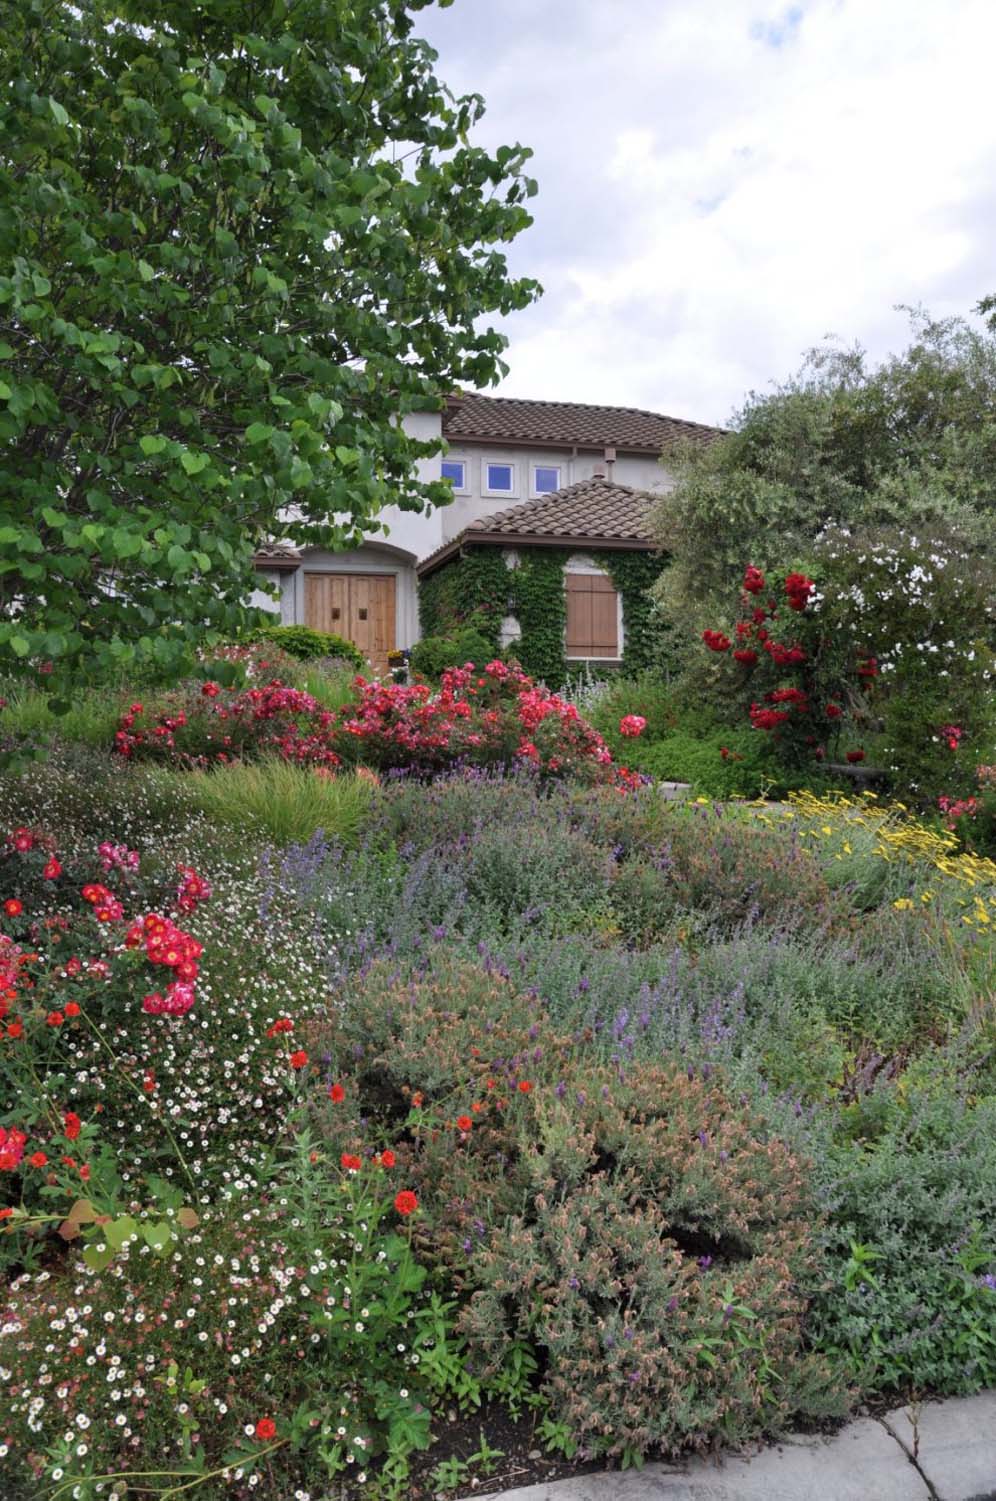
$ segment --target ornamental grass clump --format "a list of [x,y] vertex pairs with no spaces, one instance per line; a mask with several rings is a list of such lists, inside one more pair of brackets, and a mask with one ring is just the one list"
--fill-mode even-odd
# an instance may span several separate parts
[[[555,1030],[540,999],[440,951],[418,979],[402,980],[390,964],[377,964],[364,976],[362,1016],[349,1007],[324,1041],[352,1098],[355,1117],[390,1140],[425,1206],[421,1254],[451,1268],[464,1294],[459,1326],[469,1342],[473,1366],[485,1380],[498,1378],[514,1344],[527,1336],[536,1353],[541,1393],[587,1455],[639,1456],[712,1444],[718,1432],[733,1441],[777,1430],[792,1413],[843,1411],[847,1399],[829,1371],[807,1355],[802,1337],[808,1294],[818,1278],[813,1237],[816,1217],[803,1163],[731,1097],[719,1073],[669,1062],[620,1068],[593,1058],[584,1029],[572,1036]],[[332,1104],[323,1128],[335,1136],[345,1125]]]

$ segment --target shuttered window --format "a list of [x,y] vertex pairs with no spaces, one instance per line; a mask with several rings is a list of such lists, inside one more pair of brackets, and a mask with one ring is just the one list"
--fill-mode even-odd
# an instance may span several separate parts
[[565,577],[567,609],[567,628],[566,655],[570,658],[584,658],[591,657],[614,658],[619,656],[618,595],[609,578],[599,574],[567,573]]

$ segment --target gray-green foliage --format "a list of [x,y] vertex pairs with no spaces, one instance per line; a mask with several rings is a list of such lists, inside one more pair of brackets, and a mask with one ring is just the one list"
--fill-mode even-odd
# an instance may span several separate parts
[[667,615],[696,633],[726,609],[748,562],[765,569],[807,559],[816,534],[828,523],[851,527],[903,523],[957,530],[977,547],[991,546],[992,516],[996,502],[996,330],[980,331],[960,318],[933,321],[918,312],[911,315],[912,342],[904,352],[874,367],[862,350],[827,345],[810,353],[800,372],[765,394],[751,393],[724,438],[669,455],[669,467],[678,467],[680,485],[659,504],[655,530],[674,560],[656,590]]
[[488,385],[500,372],[504,337],[479,320],[528,304],[537,285],[509,277],[502,248],[529,223],[525,148],[501,146],[492,154],[467,140],[484,107],[478,95],[455,98],[434,75],[434,52],[412,32],[425,0],[311,0],[248,7],[243,0],[83,1],[77,7],[40,0],[0,0],[0,666],[19,672],[46,658],[56,666],[50,685],[66,687],[81,662],[175,664],[192,642],[245,626],[255,544],[276,529],[302,543],[339,547],[381,527],[378,515],[389,502],[414,510],[449,499],[449,486],[418,480],[415,461],[433,448],[407,435],[398,417],[435,408],[454,385]]

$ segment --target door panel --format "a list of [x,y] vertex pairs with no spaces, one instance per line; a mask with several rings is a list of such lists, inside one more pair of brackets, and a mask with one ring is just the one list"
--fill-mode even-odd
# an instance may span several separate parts
[[305,574],[305,623],[315,629],[334,632],[353,642],[380,674],[388,671],[387,654],[396,645],[396,579],[394,575],[333,573],[327,574]]

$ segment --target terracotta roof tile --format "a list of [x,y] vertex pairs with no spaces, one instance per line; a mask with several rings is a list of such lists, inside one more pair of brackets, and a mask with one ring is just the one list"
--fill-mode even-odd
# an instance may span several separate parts
[[601,478],[587,480],[477,520],[418,565],[419,574],[429,573],[462,545],[476,542],[531,541],[544,543],[567,542],[583,545],[637,548],[656,546],[649,524],[649,513],[661,496]]
[[443,411],[442,430],[447,440],[487,440],[601,448],[614,447],[620,450],[659,453],[680,439],[709,443],[721,434],[721,429],[635,408],[552,401],[525,400],[469,394],[451,397]]

